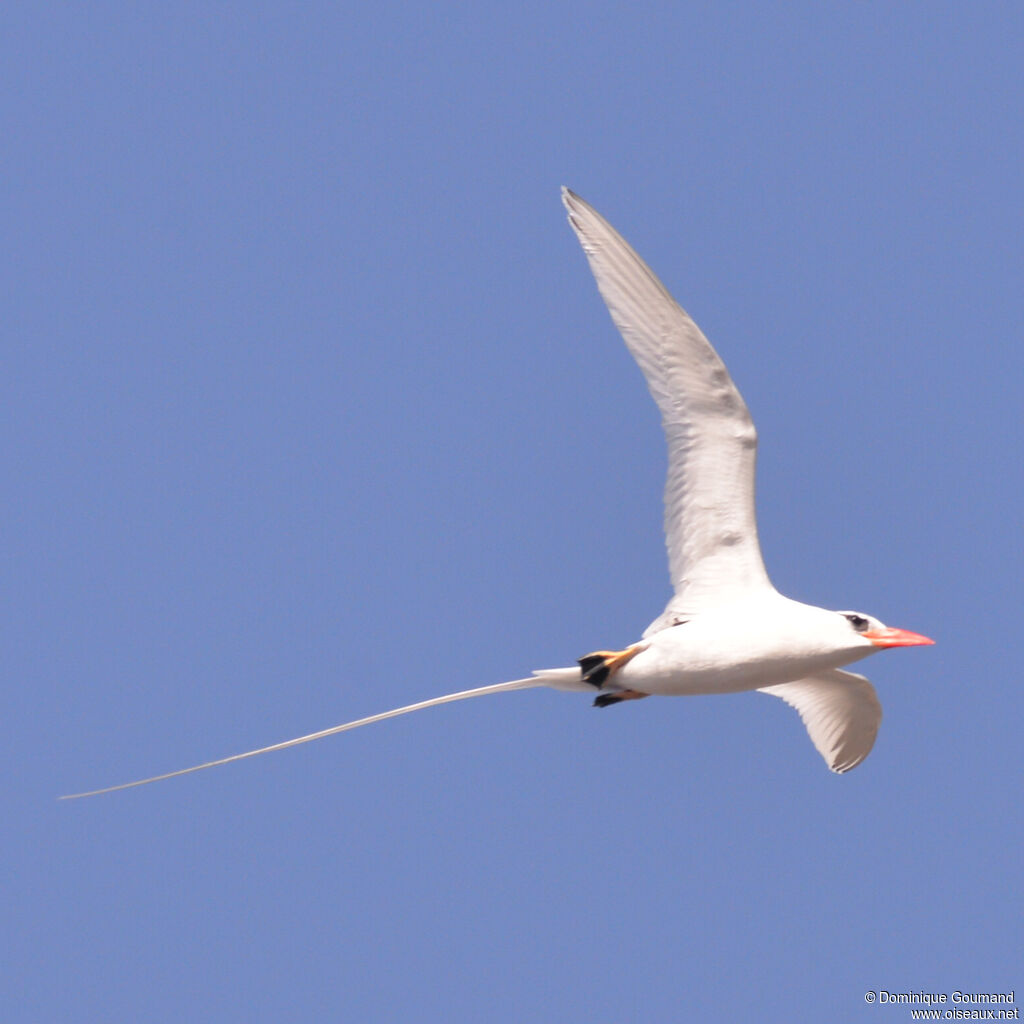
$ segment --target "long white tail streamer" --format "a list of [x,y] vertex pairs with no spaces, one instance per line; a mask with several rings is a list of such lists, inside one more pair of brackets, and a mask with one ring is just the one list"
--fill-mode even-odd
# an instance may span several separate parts
[[470,698],[514,690],[546,686],[561,689],[593,689],[581,682],[578,669],[542,671],[530,678],[501,683],[449,694],[398,708],[299,737],[242,753],[147,778],[95,790],[61,796],[60,800],[78,799],[140,786],[303,744],[349,730],[434,706]]

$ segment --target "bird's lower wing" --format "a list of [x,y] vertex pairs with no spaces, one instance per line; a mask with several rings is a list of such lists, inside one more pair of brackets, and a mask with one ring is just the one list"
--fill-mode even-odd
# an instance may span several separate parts
[[867,757],[873,747],[882,717],[882,709],[873,686],[865,677],[840,670],[831,670],[793,682],[761,688],[760,692],[778,697],[797,710],[816,748],[832,771],[842,773],[852,769]]

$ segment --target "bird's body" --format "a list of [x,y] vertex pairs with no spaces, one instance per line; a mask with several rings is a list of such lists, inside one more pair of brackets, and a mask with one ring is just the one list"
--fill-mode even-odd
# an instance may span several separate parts
[[765,570],[758,541],[754,497],[757,434],[748,410],[723,363],[701,331],[621,236],[581,198],[563,188],[563,201],[612,318],[644,375],[661,416],[668,445],[669,463],[665,492],[665,529],[673,596],[639,641],[621,650],[599,651],[581,658],[577,667],[541,670],[526,678],[442,696],[238,755],[78,796],[131,787],[282,749],[423,708],[477,696],[541,686],[595,693],[598,707],[647,696],[686,696],[759,690],[786,701],[798,711],[815,745],[832,771],[843,772],[861,762],[873,748],[882,710],[870,682],[841,668],[886,647],[929,644],[933,641],[909,631],[893,629],[862,613],[830,611],[785,598],[774,589]]
[[791,681],[818,672],[839,668],[871,655],[877,648],[835,620],[834,612],[793,601],[771,590],[703,611],[683,623],[661,630],[640,643],[645,647],[618,670],[612,680],[617,687],[651,695],[686,696],[742,692]]

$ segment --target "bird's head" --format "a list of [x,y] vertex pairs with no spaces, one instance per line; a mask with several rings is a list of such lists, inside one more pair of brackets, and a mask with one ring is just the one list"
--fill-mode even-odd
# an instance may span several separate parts
[[919,634],[906,630],[886,626],[877,619],[867,614],[851,611],[841,611],[834,613],[844,621],[844,627],[853,636],[849,637],[858,647],[861,642],[869,644],[877,649],[934,644],[934,640]]

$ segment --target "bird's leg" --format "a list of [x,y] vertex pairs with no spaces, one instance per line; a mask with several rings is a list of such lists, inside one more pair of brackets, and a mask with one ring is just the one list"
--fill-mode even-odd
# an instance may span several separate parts
[[578,659],[584,681],[598,688],[602,687],[612,674],[627,663],[634,657],[647,647],[646,643],[636,643],[620,651],[597,651]]

